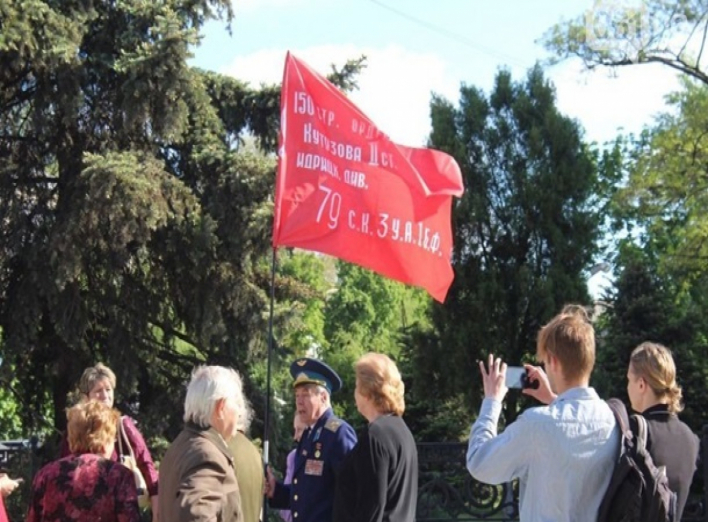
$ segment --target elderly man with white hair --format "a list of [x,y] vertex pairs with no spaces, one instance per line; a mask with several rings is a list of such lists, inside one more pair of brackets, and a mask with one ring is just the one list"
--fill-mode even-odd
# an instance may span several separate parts
[[239,417],[245,414],[247,404],[244,398],[241,379],[237,371],[219,366],[202,366],[195,369],[187,389],[184,417],[185,427],[167,450],[160,467],[160,490],[159,511],[161,520],[172,522],[190,522],[219,520],[225,522],[243,522],[240,494],[234,470],[233,458],[227,443],[236,434],[239,424]]

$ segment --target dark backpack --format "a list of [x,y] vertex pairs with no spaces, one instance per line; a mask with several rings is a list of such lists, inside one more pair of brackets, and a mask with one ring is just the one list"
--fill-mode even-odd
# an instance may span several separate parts
[[612,477],[599,509],[598,522],[675,522],[676,512],[676,494],[670,490],[665,467],[656,467],[646,447],[648,430],[646,420],[640,415],[633,415],[632,420],[636,425],[635,433],[633,433],[627,411],[623,403],[617,399],[611,399],[607,401],[614,414],[621,431],[621,440],[619,457],[615,465]]

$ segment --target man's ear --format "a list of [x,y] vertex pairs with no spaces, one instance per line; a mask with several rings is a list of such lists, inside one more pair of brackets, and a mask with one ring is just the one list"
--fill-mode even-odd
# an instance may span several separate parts
[[547,360],[550,367],[552,367],[553,371],[558,371],[559,365],[559,363],[558,358],[551,354],[547,354]]
[[220,398],[215,402],[214,411],[214,412],[219,420],[223,419],[223,412],[226,399],[224,398]]

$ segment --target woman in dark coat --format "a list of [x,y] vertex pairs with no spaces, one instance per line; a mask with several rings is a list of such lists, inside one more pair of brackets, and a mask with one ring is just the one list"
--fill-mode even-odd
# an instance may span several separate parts
[[677,521],[681,519],[696,466],[699,450],[699,440],[689,427],[678,418],[678,414],[683,408],[681,403],[682,391],[676,382],[676,367],[670,351],[665,346],[645,341],[632,352],[627,375],[628,383],[627,389],[632,408],[646,419],[648,427],[648,437],[647,446],[656,467],[665,466],[669,482],[669,486],[677,495]]
[[401,417],[404,411],[404,384],[396,366],[386,354],[368,353],[359,359],[355,366],[356,379],[355,400],[359,411],[369,423],[358,435],[358,443],[345,459],[337,476],[333,518],[334,522],[413,522],[415,518],[417,498],[418,468],[417,450],[413,436]]

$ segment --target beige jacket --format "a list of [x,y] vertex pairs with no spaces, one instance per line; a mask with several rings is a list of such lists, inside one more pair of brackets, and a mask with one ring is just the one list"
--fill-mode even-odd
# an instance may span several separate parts
[[206,430],[188,422],[183,430],[170,446],[160,464],[159,503],[160,520],[167,522],[243,522],[240,494],[235,475],[233,459],[224,439],[212,428]]

